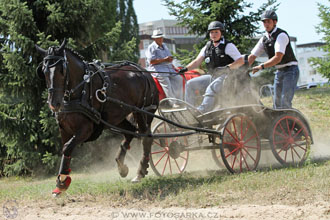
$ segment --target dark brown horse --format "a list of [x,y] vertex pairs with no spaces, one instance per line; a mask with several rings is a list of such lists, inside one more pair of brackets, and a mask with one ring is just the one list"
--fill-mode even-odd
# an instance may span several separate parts
[[[95,140],[101,133],[105,124],[109,124],[133,132],[138,131],[139,133],[150,134],[153,117],[139,112],[132,112],[132,109],[111,101],[111,98],[139,108],[145,109],[152,113],[155,112],[158,106],[158,91],[154,82],[150,74],[142,71],[138,65],[128,62],[109,67],[104,69],[97,65],[89,64],[83,61],[82,57],[71,49],[65,48],[66,41],[64,41],[60,47],[49,47],[47,51],[37,46],[37,50],[44,56],[43,61],[43,65],[37,69],[38,74],[45,77],[48,90],[48,103],[50,108],[55,114],[59,127],[63,146],[62,155],[62,159],[58,177],[56,187],[53,191],[53,195],[58,195],[69,187],[71,180],[69,174],[71,170],[70,166],[71,154],[75,147],[83,142]],[[128,173],[128,168],[124,163],[125,155],[134,136],[126,133],[123,141],[116,156],[116,160],[120,175],[124,178]],[[143,137],[143,155],[139,165],[137,176],[132,181],[140,181],[147,173],[148,164],[152,141],[152,138]],[[135,123],[131,123],[131,120],[126,120],[129,115],[133,117]]]

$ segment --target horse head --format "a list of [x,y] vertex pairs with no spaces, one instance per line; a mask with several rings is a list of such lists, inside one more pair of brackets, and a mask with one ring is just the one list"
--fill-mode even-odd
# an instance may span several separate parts
[[65,50],[65,46],[68,41],[64,40],[60,47],[56,47],[52,46],[48,48],[48,50],[43,49],[35,44],[37,50],[43,55],[43,59],[42,66],[39,66],[37,70],[39,76],[41,76],[45,78],[48,91],[48,103],[51,110],[55,112],[59,111],[62,105],[65,92],[67,88],[69,80],[69,75],[67,67],[68,64]]

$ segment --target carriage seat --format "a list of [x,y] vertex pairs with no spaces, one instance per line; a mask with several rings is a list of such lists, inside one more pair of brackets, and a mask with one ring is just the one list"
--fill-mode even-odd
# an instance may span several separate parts
[[[191,71],[187,71],[184,75],[181,75],[183,79],[183,83],[182,87],[183,91],[185,89],[185,85],[186,81],[187,81],[193,78],[197,77],[201,75],[197,70],[189,70]],[[159,92],[159,100],[161,100],[167,97],[166,96],[166,95],[162,87],[156,77],[153,77],[154,80],[157,88]]]

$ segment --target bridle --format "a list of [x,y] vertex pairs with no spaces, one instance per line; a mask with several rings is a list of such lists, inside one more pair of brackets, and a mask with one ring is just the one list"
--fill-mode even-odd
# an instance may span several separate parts
[[[69,85],[69,74],[68,63],[66,55],[65,49],[63,49],[63,56],[51,55],[54,54],[55,47],[50,47],[48,50],[48,55],[43,58],[43,63],[44,73],[49,72],[49,68],[55,67],[61,63],[62,63],[63,67],[63,74],[65,78],[65,82],[64,87],[54,88],[52,82],[49,88],[48,87],[48,91],[51,95],[52,94],[56,91],[63,91],[64,93],[64,97],[69,96],[68,83]],[[54,63],[50,64],[48,63],[52,60],[54,60]]]

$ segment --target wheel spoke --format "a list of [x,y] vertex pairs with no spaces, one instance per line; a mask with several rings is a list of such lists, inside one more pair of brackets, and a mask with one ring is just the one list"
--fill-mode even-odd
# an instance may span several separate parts
[[287,136],[285,136],[277,131],[275,129],[275,134],[277,134],[281,136],[285,139],[287,139]]
[[292,159],[293,164],[294,162],[294,156],[293,152],[293,148],[290,144],[291,153]]
[[250,128],[250,123],[247,123],[247,128],[246,126],[245,132],[241,139],[242,140],[243,140],[245,136],[248,132],[249,126]]
[[[164,125],[164,133],[167,133],[167,127],[165,122]],[[168,138],[164,138],[165,140],[165,146],[168,147]]]
[[291,134],[290,130],[291,130],[289,126],[288,118],[286,118],[286,124],[289,138],[290,136],[291,138]]
[[285,131],[282,126],[282,123],[280,121],[279,125],[281,129],[282,130],[284,135],[285,135],[286,138],[288,135]]
[[237,143],[227,142],[222,143],[226,145],[238,146],[240,144]]
[[153,143],[154,143],[159,146],[162,147],[163,147],[159,141],[159,143],[154,140]]
[[290,132],[291,134],[294,128],[295,128],[296,122],[297,121],[293,120],[293,124],[290,130]]
[[234,118],[233,117],[232,122],[234,129],[235,135],[238,141],[239,138],[237,132],[236,126]]
[[[286,149],[285,154],[285,161],[287,161],[287,153],[288,151]],[[288,144],[287,143],[287,145],[288,145]]]
[[231,168],[234,169],[235,162],[237,157],[237,153],[234,158],[234,162],[233,160]]
[[160,150],[162,151],[151,152],[151,154],[156,154],[164,152],[166,152],[166,150]]
[[292,149],[296,154],[299,158],[300,159],[301,159],[300,155],[298,153],[294,148],[293,146]]
[[170,155],[169,157],[169,162],[170,174],[172,174],[171,160]]
[[156,167],[158,164],[167,153],[166,151],[157,162],[154,166]]
[[226,128],[226,130],[231,137],[238,143],[239,143],[239,140],[236,139],[230,131]]
[[169,160],[169,156],[170,158],[169,154],[168,156],[165,163],[162,173],[162,177],[163,176],[168,162]]
[[293,138],[296,138],[299,133],[304,129],[302,127],[294,136]]
[[248,154],[248,156],[252,157],[251,158],[254,162],[255,164],[256,161],[250,153],[244,148],[243,147],[244,151]]
[[[279,150],[278,153],[279,155],[282,151],[283,149],[284,151],[284,147],[285,148],[290,144],[287,142],[286,141],[285,145],[280,148],[280,152]],[[286,151],[287,151],[287,150],[286,149]]]
[[174,159],[176,165],[180,173],[182,173],[181,169],[180,168],[176,159]]
[[180,159],[181,158],[185,160],[186,160],[188,159],[180,155]]
[[[307,151],[307,148],[306,150],[307,147],[305,148],[301,146],[305,144],[300,144],[302,145],[295,143],[297,142],[293,143],[298,147],[305,151]],[[304,143],[306,143],[305,141]]]
[[258,134],[257,133],[251,137],[246,141],[244,141],[244,145],[245,144],[252,140],[253,138],[257,137]]
[[241,122],[240,125],[240,140],[243,140],[243,117],[239,118],[241,119],[240,122]]
[[[250,169],[247,163],[246,159],[243,154],[241,151],[243,159],[246,166],[249,171]],[[244,148],[243,147],[243,149],[244,149]],[[246,152],[247,152],[247,151],[246,150]],[[251,158],[251,155],[250,156]],[[252,157],[252,159],[253,159],[253,158]]]
[[275,146],[276,145],[279,144],[283,144],[287,142],[287,140],[285,139],[280,140],[282,141],[275,141],[277,142],[274,141]]
[[239,160],[240,169],[241,173],[243,171],[242,166],[242,153],[241,148],[239,152],[240,156],[240,162]]
[[244,145],[245,148],[258,149],[260,148],[257,146],[252,146]]
[[231,155],[239,149],[238,147],[236,148],[227,155],[225,156],[226,158]]

